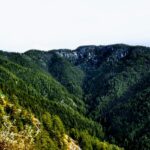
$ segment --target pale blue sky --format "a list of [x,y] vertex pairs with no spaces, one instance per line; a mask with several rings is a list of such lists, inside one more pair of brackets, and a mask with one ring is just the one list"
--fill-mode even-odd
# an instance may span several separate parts
[[135,45],[145,45],[150,46],[150,0],[0,0],[0,49],[11,51],[19,51],[21,52],[33,48],[46,50],[62,48],[68,48],[73,49],[81,45],[89,45],[93,44],[98,45],[103,45],[117,43],[123,43]]

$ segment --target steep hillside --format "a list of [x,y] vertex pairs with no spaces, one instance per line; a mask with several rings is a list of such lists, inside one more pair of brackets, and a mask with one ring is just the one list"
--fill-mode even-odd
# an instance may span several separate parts
[[[150,84],[149,80],[150,74],[150,49],[145,47],[138,46],[116,45],[110,45],[112,46],[96,47],[92,46],[86,47],[80,47],[77,51],[79,56],[74,64],[81,68],[85,72],[84,87],[84,96],[86,104],[88,104],[87,114],[92,118],[97,121],[102,123],[107,133],[109,139],[113,142],[123,146],[128,149],[150,149],[149,140],[150,140],[149,133],[149,129],[150,129],[147,125],[149,120],[150,113],[149,112],[150,108],[149,107],[150,102],[149,93]],[[72,62],[72,56],[71,59],[66,58]]]
[[[17,106],[9,102],[11,101],[0,91],[0,143],[0,148],[1,150],[5,149],[10,150],[20,150],[18,149],[24,150],[29,149],[27,150],[51,149],[68,149],[69,143],[69,139],[65,139],[66,136],[72,140],[69,136],[65,134],[65,130],[62,122],[58,116],[54,115],[54,116],[47,113],[46,112],[42,114],[42,120],[40,121],[30,112],[18,105]],[[76,143],[76,149],[80,149],[78,145]]]
[[[11,53],[4,52],[0,51],[0,82],[1,98],[6,100],[1,102],[1,117],[8,116],[7,122],[10,122],[11,126],[15,126],[16,130],[15,131],[9,130],[8,133],[18,135],[19,137],[25,132],[27,132],[25,127],[28,125],[36,131],[32,120],[39,120],[40,126],[40,131],[37,135],[32,137],[31,149],[51,149],[53,150],[58,149],[68,149],[70,142],[75,140],[76,146],[80,145],[81,149],[113,149],[121,149],[116,146],[103,141],[106,139],[102,127],[99,123],[93,121],[89,117],[85,117],[86,107],[81,95],[79,96],[74,95],[71,91],[68,90],[66,85],[61,84],[61,81],[56,81],[52,76],[49,71],[33,60],[25,54]],[[7,132],[8,128],[4,129],[3,124],[3,119],[0,120],[1,128],[0,127],[1,132],[2,140],[0,144],[2,148],[12,149],[12,143],[5,143],[6,141],[2,139],[5,138],[3,133]],[[6,133],[6,138],[15,143],[21,141],[16,136],[16,138],[16,142]],[[20,110],[16,117],[15,109]],[[4,105],[3,103],[8,103],[8,107]],[[66,136],[69,136],[68,140],[66,143]],[[25,112],[25,114],[20,114],[20,112]],[[71,64],[69,69],[73,67]],[[12,124],[15,122],[20,124]],[[24,139],[28,138],[26,135]],[[20,149],[24,149],[23,147]]]
[[[10,102],[16,106],[21,107],[34,114],[36,118],[38,118],[42,125],[42,133],[37,136],[35,145],[43,149],[50,149],[51,147],[48,143],[52,143],[54,149],[66,149],[73,146],[79,145],[82,150],[118,149],[120,148],[107,142],[113,143],[130,150],[150,150],[150,128],[149,126],[150,116],[150,48],[139,46],[131,46],[120,44],[115,45],[103,46],[96,46],[92,45],[88,46],[82,46],[74,50],[63,49],[48,51],[30,50],[22,54],[16,53],[0,52],[0,87],[3,94],[7,96]],[[62,126],[55,128],[61,133],[53,132],[53,127],[51,122],[55,122],[55,118]],[[67,148],[63,143],[68,143]],[[57,142],[55,143],[55,138]]]
[[[64,49],[46,52],[42,55],[37,51],[31,51],[24,53],[36,61],[37,63],[39,58],[43,60],[39,63],[41,68],[45,68],[43,64],[47,63],[47,72],[51,73],[54,77],[56,79],[61,83],[74,94],[79,95],[81,90],[75,90],[71,90],[73,86],[78,87],[78,89],[82,89],[82,98],[85,105],[86,110],[86,114],[96,121],[101,123],[105,129],[107,137],[110,141],[118,144],[128,149],[149,149],[149,134],[145,133],[144,129],[149,119],[149,105],[150,101],[148,96],[150,84],[149,80],[150,74],[150,48],[139,46],[131,46],[120,44],[104,46],[82,46],[73,51]],[[73,85],[68,86],[68,81],[72,81],[71,76],[75,81],[69,83]],[[137,121],[139,116],[140,114],[141,116],[140,122]],[[73,72],[71,67],[77,68]],[[75,84],[80,82],[80,84]],[[148,128],[146,131],[150,130]],[[75,91],[76,93],[72,92]]]
[[[92,118],[97,121],[102,123],[107,133],[109,139],[113,142],[123,146],[128,149],[146,149],[150,149],[149,140],[150,140],[148,123],[150,114],[149,110],[150,110],[149,106],[150,102],[149,93],[150,83],[149,79],[150,75],[150,48],[139,46],[115,45],[108,46],[102,46],[98,47],[94,46],[81,47],[76,50],[78,57],[75,56],[76,60],[74,64],[80,68],[85,72],[84,87],[84,96],[86,104],[88,104],[87,114]],[[72,62],[72,57],[69,58],[63,55],[65,57]]]

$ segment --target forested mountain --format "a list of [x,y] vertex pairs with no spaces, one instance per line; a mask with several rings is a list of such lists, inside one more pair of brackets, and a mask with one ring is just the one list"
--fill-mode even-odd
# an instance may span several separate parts
[[[122,149],[143,150],[150,150],[150,60],[150,48],[139,46],[130,46],[122,44],[106,46],[82,46],[74,50],[63,49],[47,51],[33,50],[26,51],[25,53],[12,53],[0,51],[0,137],[2,137],[6,132],[8,136],[8,140],[0,138],[0,150],[1,149],[12,147],[12,145],[17,149],[12,141],[15,140],[21,144],[19,145],[25,150],[26,140],[21,143],[19,137],[24,135],[30,144],[28,149],[46,150],[65,149],[73,149],[74,144],[76,149],[91,150],[114,150]],[[11,137],[10,135],[12,133],[17,136]],[[6,127],[6,122],[9,123]],[[30,130],[32,130],[32,135]]]

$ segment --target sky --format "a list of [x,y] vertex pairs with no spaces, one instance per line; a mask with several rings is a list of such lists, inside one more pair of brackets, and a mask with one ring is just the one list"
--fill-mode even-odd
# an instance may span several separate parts
[[23,52],[29,49],[36,49],[47,50],[63,48],[75,49],[77,47],[81,45],[105,45],[119,43],[123,43],[133,45],[141,45],[150,46],[150,0],[0,0],[0,49],[3,50],[12,51]]

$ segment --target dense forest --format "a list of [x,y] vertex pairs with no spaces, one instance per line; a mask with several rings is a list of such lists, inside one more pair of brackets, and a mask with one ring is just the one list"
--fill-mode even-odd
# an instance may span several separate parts
[[124,150],[150,150],[150,48],[141,46],[130,46],[122,44],[115,45],[101,46],[81,46],[74,50],[64,49],[46,51],[34,50],[30,50],[23,53],[16,53],[0,51],[0,149],[17,150],[21,149],[24,150],[74,150]]

